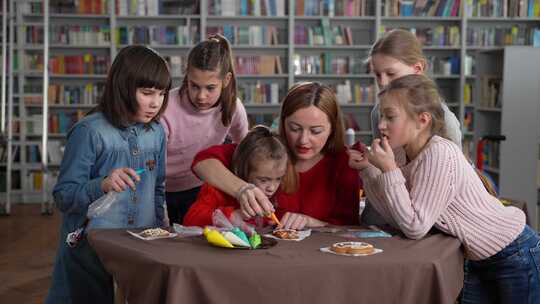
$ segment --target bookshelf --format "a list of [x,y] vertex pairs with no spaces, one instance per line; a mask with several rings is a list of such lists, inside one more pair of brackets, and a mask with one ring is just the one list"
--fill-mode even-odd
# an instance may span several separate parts
[[[38,66],[44,50],[41,28],[45,22],[49,25],[50,83],[47,90],[49,99],[48,139],[62,143],[67,128],[96,102],[105,80],[105,69],[120,48],[131,43],[147,44],[165,56],[170,64],[175,86],[179,85],[188,50],[211,33],[221,32],[231,41],[237,70],[239,95],[245,104],[251,123],[271,124],[280,112],[280,102],[291,85],[298,81],[320,81],[335,88],[344,112],[347,126],[355,129],[357,138],[366,141],[371,140],[370,113],[374,103],[377,90],[374,77],[369,74],[363,63],[371,46],[382,33],[393,28],[411,29],[424,44],[424,49],[430,63],[429,75],[436,80],[450,108],[462,122],[464,149],[473,160],[480,109],[476,99],[478,75],[477,58],[479,53],[512,44],[525,45],[540,44],[540,19],[533,2],[531,14],[521,6],[530,1],[506,0],[451,0],[438,2],[398,0],[256,0],[252,1],[240,0],[49,0],[50,13],[44,17],[42,1],[32,0],[12,1],[17,7],[16,60],[20,68],[16,69],[16,86],[25,90],[16,90],[14,123],[21,122],[14,138],[27,145],[40,137],[33,134],[38,128],[42,111],[43,74],[33,67]],[[21,174],[23,192],[28,193],[31,168],[39,168],[39,163],[28,162],[29,154],[21,148],[21,160],[17,167]],[[81,61],[94,63],[92,72],[80,71]],[[68,62],[75,64],[75,71],[65,71]],[[22,65],[25,59],[34,65],[27,68]],[[58,166],[53,162],[48,162],[52,172]]]
[[[537,215],[537,168],[532,164],[537,164],[539,149],[537,139],[540,126],[538,119],[540,108],[539,100],[540,92],[540,70],[530,63],[540,60],[540,49],[520,46],[512,46],[497,50],[478,51],[477,56],[477,68],[475,84],[476,90],[474,98],[476,125],[474,129],[474,137],[477,141],[487,135],[504,135],[506,139],[500,142],[488,140],[482,152],[484,160],[484,169],[495,181],[499,185],[500,196],[513,198],[527,202],[528,214]],[[530,221],[534,228],[537,224],[537,219],[533,216]]]

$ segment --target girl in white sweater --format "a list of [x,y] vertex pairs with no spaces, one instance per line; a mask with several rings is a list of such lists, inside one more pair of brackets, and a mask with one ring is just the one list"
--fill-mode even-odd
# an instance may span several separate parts
[[373,141],[370,150],[362,145],[358,151],[350,150],[350,166],[360,171],[368,199],[387,222],[398,228],[408,237],[414,239],[422,238],[433,227],[458,238],[463,243],[467,261],[462,303],[493,303],[497,300],[501,303],[540,303],[540,236],[525,223],[525,214],[515,207],[504,207],[497,198],[490,195],[458,146],[446,138],[444,114],[436,85],[427,77],[420,75],[409,75],[394,80],[380,92],[380,119],[378,126],[381,136]]

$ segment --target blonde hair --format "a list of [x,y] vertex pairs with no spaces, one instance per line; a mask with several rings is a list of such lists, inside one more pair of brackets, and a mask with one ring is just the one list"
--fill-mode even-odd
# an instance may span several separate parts
[[401,29],[395,29],[386,33],[376,41],[369,53],[368,64],[373,56],[378,54],[394,58],[408,65],[413,65],[420,62],[425,70],[427,63],[427,59],[423,53],[421,44],[413,33],[409,31]]
[[[316,82],[301,82],[294,85],[288,92],[282,103],[280,119],[279,131],[282,138],[287,138],[285,132],[285,119],[300,109],[312,106],[316,107],[326,114],[331,126],[331,132],[321,152],[334,154],[345,149],[344,138],[344,128],[341,110],[338,104],[336,95],[329,87]],[[294,152],[288,147],[290,156],[294,158],[293,161],[296,161]]]
[[446,132],[445,115],[442,105],[441,98],[436,84],[426,76],[413,74],[401,77],[390,82],[378,95],[381,100],[384,98],[394,98],[400,102],[409,117],[414,118],[419,114],[426,112],[430,114],[432,118],[431,127],[431,134],[440,136],[449,139]]

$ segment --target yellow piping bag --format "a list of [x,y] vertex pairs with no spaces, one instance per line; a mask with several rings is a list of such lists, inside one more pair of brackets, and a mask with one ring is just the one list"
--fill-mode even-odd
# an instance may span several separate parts
[[208,242],[216,246],[228,248],[234,248],[234,247],[219,231],[211,229],[205,228],[204,227],[203,233],[205,236]]

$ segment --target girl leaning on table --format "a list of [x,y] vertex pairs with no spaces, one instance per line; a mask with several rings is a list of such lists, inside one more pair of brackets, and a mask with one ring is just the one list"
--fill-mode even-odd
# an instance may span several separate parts
[[[361,184],[357,172],[348,166],[348,157],[344,143],[344,133],[342,116],[335,93],[328,87],[316,82],[302,82],[291,87],[282,102],[279,131],[287,147],[288,156],[292,163],[298,183],[297,192],[280,195],[279,208],[285,212],[280,221],[283,228],[299,229],[324,226],[328,224],[341,225],[352,225],[358,223],[359,188]],[[237,197],[242,211],[251,217],[267,215],[274,211],[274,207],[263,192],[258,187],[245,189],[247,182],[243,179],[235,176],[229,169],[235,145],[222,145],[212,147],[198,153],[195,158],[192,167],[195,173],[202,179],[231,196]]]
[[[374,43],[369,53],[368,65],[371,73],[375,76],[378,87],[382,89],[394,79],[407,75],[413,74],[422,75],[426,73],[428,61],[422,50],[422,45],[414,34],[409,31],[401,29],[394,29],[386,33]],[[444,120],[448,138],[461,147],[461,138],[460,123],[452,111],[447,107],[446,103],[441,102],[444,112]],[[362,222],[368,224],[384,224],[384,220],[377,214],[368,202],[362,216]],[[379,102],[373,108],[371,115],[371,122],[373,138],[380,138],[380,133],[377,127],[379,120]]]
[[234,218],[245,220],[252,219],[249,214],[241,209],[238,200],[245,192],[256,187],[268,198],[273,201],[278,217],[282,215],[279,206],[280,191],[287,193],[295,190],[294,172],[292,166],[288,160],[287,151],[278,134],[274,133],[267,127],[260,125],[252,128],[235,149],[232,160],[232,171],[238,177],[248,182],[239,191],[235,198],[206,183],[203,185],[197,199],[188,212],[184,220],[184,225],[191,226],[204,226],[213,224],[212,218],[213,212],[217,209],[221,210],[226,217],[235,222]]
[[444,114],[439,93],[434,82],[422,75],[409,75],[394,80],[379,93],[380,103],[380,120],[378,126],[382,138],[375,139],[369,150],[362,144],[358,151],[350,150],[350,166],[360,171],[367,195],[372,205],[389,223],[403,231],[406,236],[413,239],[423,238],[433,226],[458,238],[465,247],[466,267],[462,303],[540,303],[540,236],[525,224],[525,214],[517,208],[503,206],[496,197],[489,194],[478,176],[457,145],[446,138]]
[[113,303],[113,282],[84,236],[73,248],[66,243],[66,235],[85,224],[89,204],[109,192],[118,191],[117,200],[106,213],[89,221],[87,229],[104,228],[131,228],[164,226],[165,134],[157,119],[166,106],[168,92],[171,85],[171,77],[165,60],[153,50],[143,46],[128,46],[118,53],[108,73],[104,94],[96,107],[68,132],[65,152],[61,165],[58,181],[53,191],[54,200],[57,207],[63,214],[60,236],[60,242],[53,273],[52,283],[46,303]]
[[169,104],[161,119],[167,138],[166,200],[169,218],[172,223],[182,223],[184,216],[197,197],[203,183],[191,171],[190,166],[196,153],[211,146],[223,143],[227,135],[233,142],[238,143],[246,134],[248,130],[248,123],[246,111],[242,103],[237,97],[236,79],[231,48],[227,39],[217,33],[196,45],[189,53],[183,82],[180,88],[171,89]]

